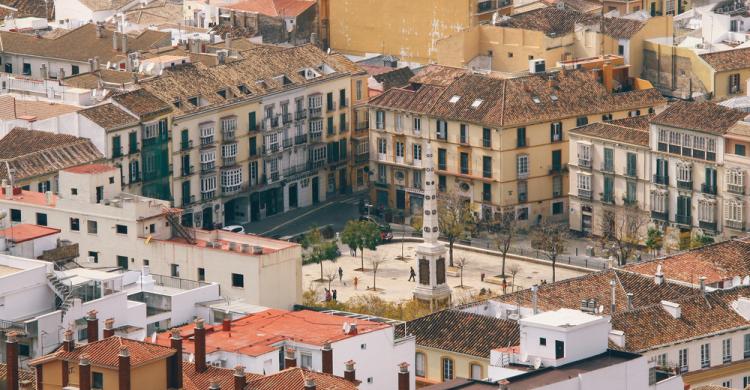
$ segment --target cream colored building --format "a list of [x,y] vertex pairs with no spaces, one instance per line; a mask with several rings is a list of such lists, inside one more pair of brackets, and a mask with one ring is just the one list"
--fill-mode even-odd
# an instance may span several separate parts
[[375,181],[372,196],[376,205],[414,212],[421,208],[423,170],[421,145],[426,139],[433,143],[440,191],[454,191],[470,200],[476,214],[485,217],[501,211],[514,212],[518,220],[535,223],[543,219],[565,219],[568,214],[568,130],[584,124],[647,114],[664,104],[663,97],[654,89],[610,94],[597,80],[593,72],[582,70],[534,74],[508,79],[472,74],[460,69],[432,66],[411,79],[413,89],[392,89],[370,101],[371,180]]
[[60,195],[26,191],[5,186],[0,204],[0,210],[7,212],[11,224],[28,223],[53,227],[61,230],[60,238],[79,244],[80,263],[89,267],[115,267],[138,270],[147,265],[153,273],[191,280],[215,282],[221,284],[221,295],[235,299],[241,299],[250,304],[281,308],[289,308],[301,299],[301,253],[298,245],[252,235],[238,234],[220,230],[208,231],[182,227],[179,223],[179,211],[171,208],[169,202],[120,192],[121,184],[118,170],[110,166],[100,165],[87,165],[60,171]]

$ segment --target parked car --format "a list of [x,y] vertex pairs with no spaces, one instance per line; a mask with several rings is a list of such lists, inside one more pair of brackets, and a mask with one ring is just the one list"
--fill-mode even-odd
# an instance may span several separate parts
[[229,225],[231,226],[226,226],[222,228],[222,230],[229,231],[235,233],[239,233],[244,234],[245,232],[244,227],[240,225]]
[[360,216],[358,221],[367,221],[373,223],[377,225],[380,231],[380,237],[382,242],[388,242],[393,239],[393,235],[392,230],[389,224],[385,223],[381,223],[371,216]]

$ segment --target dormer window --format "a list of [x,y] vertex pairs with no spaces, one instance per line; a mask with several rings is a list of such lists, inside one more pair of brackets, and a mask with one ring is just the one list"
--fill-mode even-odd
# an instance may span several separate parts
[[550,99],[554,102],[558,101],[558,97],[556,95],[552,94],[550,95]]
[[315,70],[311,68],[306,68],[299,71],[298,74],[308,80],[314,79],[320,76],[320,74]]
[[237,86],[238,90],[242,93],[246,95],[250,95],[251,93],[251,92],[248,87],[244,84],[242,84]]
[[256,83],[259,86],[264,89],[268,89],[268,86],[265,80],[257,80]]
[[187,99],[189,104],[190,104],[197,107],[199,106],[199,97],[195,96],[196,97],[190,97]]
[[285,75],[281,75],[274,77],[274,81],[275,80],[284,86],[292,84],[291,80]]
[[540,104],[541,102],[540,98],[538,96],[534,96],[533,95],[532,100],[535,104]]
[[455,104],[460,100],[460,96],[456,95],[453,95],[449,100],[450,103]]
[[225,99],[227,98],[227,90],[225,89],[221,89],[216,92],[217,94],[218,95]]
[[474,109],[478,109],[483,102],[483,100],[481,99],[478,99],[474,100],[471,106]]
[[182,106],[182,103],[180,99],[178,99],[173,102],[174,107],[179,108]]

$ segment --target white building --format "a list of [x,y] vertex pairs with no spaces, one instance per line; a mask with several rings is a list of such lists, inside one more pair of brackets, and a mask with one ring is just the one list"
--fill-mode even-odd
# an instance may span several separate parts
[[119,267],[124,270],[139,270],[148,265],[153,273],[191,280],[216,282],[222,286],[222,295],[233,299],[242,298],[248,303],[287,309],[302,298],[300,245],[251,235],[237,234],[225,231],[207,231],[183,228],[179,223],[179,210],[172,209],[167,201],[120,193],[120,176],[115,168],[101,165],[88,165],[61,171],[59,196],[4,187],[0,208],[8,214],[12,224],[29,223],[61,229],[60,238],[79,244],[82,259],[100,267]]

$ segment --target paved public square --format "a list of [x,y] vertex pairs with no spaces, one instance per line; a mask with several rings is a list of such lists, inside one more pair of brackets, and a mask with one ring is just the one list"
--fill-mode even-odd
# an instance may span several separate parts
[[[380,266],[377,273],[377,294],[388,301],[401,301],[411,299],[415,282],[408,282],[410,266],[417,270],[415,255],[416,242],[407,242],[403,244],[404,255],[409,258],[405,261],[395,259],[401,255],[403,245],[399,242],[379,246],[376,251],[365,250],[365,262],[366,272],[355,271],[361,264],[359,254],[355,257],[350,256],[346,249],[342,249],[342,256],[335,262],[326,261],[323,266],[325,275],[341,266],[343,270],[343,278],[340,282],[337,275],[330,288],[337,290],[338,301],[344,301],[357,294],[373,293],[366,288],[373,286],[373,275],[369,259],[382,257],[386,259]],[[454,264],[460,258],[467,259],[463,274],[463,282],[464,288],[460,288],[460,277],[448,276],[448,283],[453,288],[454,302],[462,302],[477,294],[481,288],[489,289],[493,292],[501,292],[501,285],[481,281],[481,273],[488,277],[500,274],[501,257],[466,250],[454,249]],[[549,265],[507,258],[506,263],[506,275],[513,264],[517,264],[520,268],[515,278],[516,289],[527,288],[544,280],[552,282],[552,269]],[[321,300],[325,297],[323,288],[328,286],[327,282],[321,283],[315,281],[320,278],[320,264],[303,265],[303,288],[316,288]],[[579,276],[585,273],[557,266],[556,276],[558,280]],[[354,277],[358,278],[357,289],[354,288]],[[446,253],[446,266],[449,260]]]

